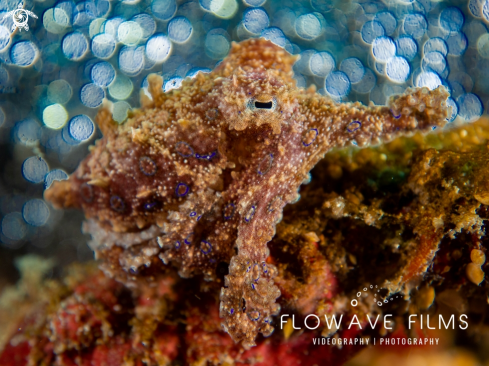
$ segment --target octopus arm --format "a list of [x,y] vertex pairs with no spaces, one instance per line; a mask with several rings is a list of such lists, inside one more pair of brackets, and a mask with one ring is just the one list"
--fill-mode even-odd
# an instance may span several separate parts
[[391,97],[387,106],[376,106],[372,104],[367,107],[359,103],[335,104],[324,97],[316,96],[305,99],[301,102],[301,114],[305,116],[305,134],[309,134],[309,141],[305,140],[305,144],[317,145],[319,152],[325,152],[331,148],[344,146],[350,144],[363,147],[389,141],[398,136],[443,126],[446,122],[449,111],[446,102],[449,94],[445,87],[441,86],[431,91],[426,88],[410,88],[402,95]]
[[[351,143],[363,146],[389,140],[398,135],[444,125],[448,113],[445,102],[449,93],[442,87],[430,92],[426,89],[409,89],[404,95],[392,98],[388,107],[366,107],[360,104],[335,104],[330,99],[310,94],[298,94],[299,101],[296,112],[282,124],[280,134],[268,134],[271,144],[267,147],[258,145],[262,152],[248,162],[243,176],[248,183],[246,189],[248,193],[238,206],[242,207],[237,246],[239,253],[232,258],[224,287],[221,291],[220,317],[224,318],[223,327],[236,341],[241,341],[245,347],[253,346],[256,335],[260,332],[267,337],[274,330],[270,323],[271,316],[278,314],[280,307],[275,301],[281,294],[274,282],[276,267],[266,263],[268,252],[266,244],[273,237],[275,226],[284,206],[297,198],[297,191],[309,172],[328,150]],[[241,180],[235,184],[244,191]]]

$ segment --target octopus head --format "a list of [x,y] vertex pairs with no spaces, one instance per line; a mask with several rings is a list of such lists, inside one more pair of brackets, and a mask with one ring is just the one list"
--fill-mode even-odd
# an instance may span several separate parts
[[292,115],[296,102],[291,98],[288,85],[279,78],[276,72],[262,68],[247,71],[240,68],[237,72],[222,81],[221,90],[224,97],[219,100],[219,109],[230,128],[238,131],[242,131],[248,128],[252,129],[267,124],[271,126],[275,134],[279,134],[283,123]]

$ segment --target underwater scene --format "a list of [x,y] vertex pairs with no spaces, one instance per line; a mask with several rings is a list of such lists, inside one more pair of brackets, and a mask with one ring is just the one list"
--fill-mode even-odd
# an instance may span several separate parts
[[489,283],[485,280],[489,194],[489,0],[109,0],[0,0],[0,366],[60,366],[243,365],[272,366],[319,365],[375,366],[489,365]]

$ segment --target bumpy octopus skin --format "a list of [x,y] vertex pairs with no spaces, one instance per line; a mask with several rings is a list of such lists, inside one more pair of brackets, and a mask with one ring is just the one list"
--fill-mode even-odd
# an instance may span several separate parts
[[178,268],[181,276],[203,275],[206,280],[216,280],[216,266],[222,262],[231,263],[220,296],[220,312],[223,327],[235,341],[246,347],[253,346],[258,332],[266,336],[272,334],[271,316],[279,314],[280,307],[276,302],[280,292],[274,281],[277,269],[266,261],[269,254],[267,244],[273,237],[284,206],[299,199],[298,188],[309,179],[309,172],[328,150],[350,144],[365,146],[392,139],[399,135],[444,125],[449,111],[446,105],[448,94],[444,86],[432,91],[426,89],[408,89],[405,94],[391,99],[388,107],[366,106],[359,103],[335,103],[330,98],[316,94],[312,87],[307,90],[295,88],[292,67],[297,58],[270,42],[262,39],[251,39],[232,46],[229,56],[213,71],[184,81],[180,89],[163,93],[161,77],[154,75],[149,76],[149,96],[141,94],[142,109],[135,111],[123,125],[118,126],[111,118],[109,107],[101,108],[96,120],[104,135],[68,180],[54,183],[44,196],[57,207],[75,207],[83,209],[87,218],[83,229],[92,235],[90,245],[99,257],[108,259],[101,267],[111,276],[121,269],[127,272],[126,284],[135,286],[139,275],[149,268],[164,269],[171,263]]

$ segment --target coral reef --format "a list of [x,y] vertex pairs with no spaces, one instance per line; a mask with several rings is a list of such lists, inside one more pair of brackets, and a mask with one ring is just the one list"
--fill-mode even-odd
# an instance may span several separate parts
[[[258,333],[268,336],[273,332],[272,317],[280,312],[277,270],[266,244],[274,237],[276,223],[281,219],[284,206],[298,200],[298,189],[308,178],[309,171],[331,148],[349,145],[367,146],[392,139],[396,136],[444,125],[449,111],[446,104],[448,93],[444,87],[431,91],[427,89],[408,89],[405,94],[391,99],[387,107],[364,106],[359,103],[338,103],[315,93],[313,89],[296,89],[291,68],[296,58],[271,42],[260,39],[252,39],[234,45],[229,56],[211,73],[184,81],[180,89],[165,93],[161,90],[162,80],[156,76],[149,78],[151,98],[142,94],[142,109],[134,112],[129,120],[120,127],[113,121],[108,106],[99,111],[97,121],[104,135],[68,181],[55,182],[44,196],[58,207],[77,207],[83,209],[88,220],[84,227],[92,236],[91,246],[103,261],[102,268],[106,274],[133,287],[139,287],[141,281],[152,281],[172,263],[183,277],[202,275],[206,281],[217,281],[216,269],[229,263],[229,270],[221,290],[219,315],[223,320],[223,326],[233,339],[247,347],[253,346]],[[405,280],[423,271],[431,260],[442,232],[435,229],[415,233],[421,239],[417,257],[404,266],[400,275]],[[341,207],[345,200],[331,198],[332,209],[336,216],[360,215],[361,206]],[[382,213],[378,209],[365,213],[368,225],[375,225]],[[325,276],[319,266],[309,274],[316,280]],[[307,256],[314,249],[305,247],[299,251]],[[330,291],[327,283],[323,293],[309,296],[321,296]]]
[[50,291],[49,303],[36,304],[36,309],[21,324],[18,331],[0,355],[0,365],[17,366],[31,364],[114,366],[125,365],[202,365],[209,364],[232,365],[247,364],[276,365],[286,356],[288,365],[311,364],[320,358],[328,358],[337,365],[353,355],[354,347],[347,347],[339,352],[325,354],[321,349],[314,348],[306,334],[285,341],[281,336],[271,338],[249,351],[234,343],[220,326],[216,292],[202,292],[195,281],[184,280],[175,275],[162,276],[154,280],[152,287],[145,283],[138,291],[136,296],[118,282],[108,278],[92,265],[71,267],[63,282]]

